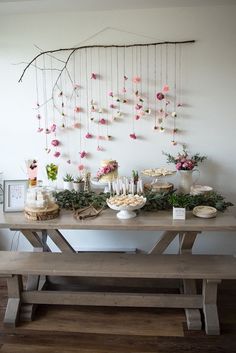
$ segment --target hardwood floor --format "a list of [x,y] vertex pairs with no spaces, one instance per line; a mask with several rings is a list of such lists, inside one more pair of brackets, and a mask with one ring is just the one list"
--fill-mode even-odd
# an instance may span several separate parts
[[230,281],[223,282],[219,289],[219,314],[222,332],[220,336],[206,336],[203,331],[199,332],[187,331],[184,310],[106,308],[42,306],[38,307],[35,320],[27,323],[22,323],[14,330],[3,327],[2,323],[7,297],[5,281],[1,278],[0,285],[0,329],[0,353],[7,353],[90,353],[124,353],[133,352],[146,353],[150,352],[165,353],[236,353],[236,282]]

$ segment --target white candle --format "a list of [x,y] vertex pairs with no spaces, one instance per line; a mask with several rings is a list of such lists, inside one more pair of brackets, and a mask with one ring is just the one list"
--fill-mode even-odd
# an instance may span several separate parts
[[141,179],[139,179],[139,180],[140,185],[139,183],[140,193],[143,193],[143,180]]
[[120,184],[116,183],[116,194],[119,195],[120,195],[120,192],[119,185]]
[[140,189],[140,180],[138,180],[137,183],[137,192],[139,195]]
[[132,180],[131,185],[131,193],[133,196],[134,192],[134,182]]
[[124,182],[122,185],[123,194],[125,195],[126,193],[126,186]]

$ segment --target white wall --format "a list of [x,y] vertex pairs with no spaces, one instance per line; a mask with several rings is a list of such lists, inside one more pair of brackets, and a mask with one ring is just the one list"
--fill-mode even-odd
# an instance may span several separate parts
[[[137,33],[160,40],[177,40],[196,39],[197,42],[186,51],[184,81],[185,99],[187,106],[182,124],[186,131],[185,139],[191,151],[208,155],[208,162],[201,167],[201,183],[211,185],[236,204],[236,187],[234,181],[236,173],[235,152],[236,143],[235,139],[236,123],[235,103],[236,91],[236,48],[235,44],[236,24],[235,20],[236,6],[219,6],[215,7],[176,8],[128,11],[35,14],[0,16],[0,152],[0,167],[6,179],[17,179],[25,177],[23,170],[25,159],[35,155],[43,167],[49,159],[44,153],[42,140],[35,132],[35,122],[31,103],[35,101],[31,72],[27,73],[22,84],[16,83],[22,70],[22,65],[15,66],[11,64],[30,60],[37,52],[33,46],[35,44],[45,49],[73,46],[106,27],[114,27],[124,31]],[[152,129],[148,129],[145,133],[149,141],[138,143],[138,155],[136,151],[136,146],[128,140],[124,144],[112,143],[109,156],[94,154],[92,161],[92,172],[96,171],[102,158],[107,157],[116,158],[121,166],[121,174],[128,174],[132,168],[140,169],[164,164],[165,159],[162,155],[162,150],[176,152],[167,140],[163,139],[161,143],[154,142]],[[147,249],[155,240],[156,234],[142,235],[137,236],[126,234],[113,235],[109,233],[91,232],[70,237],[74,245],[79,242],[82,247],[141,247]],[[236,252],[236,239],[233,234],[215,235],[212,243],[213,233],[198,241],[196,250],[203,252]],[[108,30],[95,39],[97,43],[130,42],[145,41],[145,38],[129,34]],[[4,248],[11,247],[11,234],[1,231],[0,245]],[[23,248],[28,244],[21,238],[19,248]],[[61,165],[61,175],[65,166]]]

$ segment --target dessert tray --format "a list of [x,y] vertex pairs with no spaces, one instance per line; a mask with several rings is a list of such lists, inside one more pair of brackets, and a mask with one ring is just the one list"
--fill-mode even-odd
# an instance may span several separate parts
[[176,171],[174,170],[170,170],[166,168],[157,168],[153,169],[146,169],[141,172],[144,176],[147,176],[153,178],[153,181],[150,183],[146,183],[145,186],[146,189],[149,190],[156,192],[168,192],[174,189],[174,185],[162,179],[169,176],[170,176],[176,173]]
[[217,211],[217,209],[213,207],[209,206],[196,206],[192,211],[195,216],[202,218],[212,218],[216,217]]
[[136,217],[136,213],[134,211],[139,209],[143,207],[144,206],[146,202],[146,198],[142,196],[128,194],[130,195],[122,195],[110,197],[107,201],[108,206],[112,209],[118,211],[117,216],[120,219],[128,219]]
[[170,170],[166,168],[157,168],[153,169],[146,169],[141,172],[143,175],[151,177],[155,177],[157,178],[163,176],[169,176],[174,174],[177,172],[174,170]]

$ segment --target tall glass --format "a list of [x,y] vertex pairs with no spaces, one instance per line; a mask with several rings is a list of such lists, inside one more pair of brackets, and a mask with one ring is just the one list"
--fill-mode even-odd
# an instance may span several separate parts
[[47,177],[49,182],[49,186],[53,189],[56,189],[57,185],[56,184],[58,173],[58,165],[54,164],[55,163],[51,163],[46,165],[46,169]]
[[37,184],[38,166],[37,161],[34,159],[30,159],[26,161],[27,173],[28,177],[28,181],[29,187],[35,187]]

